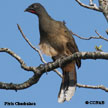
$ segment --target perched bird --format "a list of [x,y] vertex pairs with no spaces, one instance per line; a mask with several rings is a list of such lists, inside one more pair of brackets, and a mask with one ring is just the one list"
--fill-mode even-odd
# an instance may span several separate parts
[[108,0],[98,0],[99,2],[99,7],[102,11],[108,23]]
[[[70,55],[74,53],[79,51],[74,39],[71,34],[67,27],[65,26],[64,22],[57,21],[50,17],[49,15],[43,6],[39,3],[35,3],[31,5],[30,5],[25,11],[32,13],[38,16],[39,22],[40,40],[39,47],[40,45],[40,50],[45,54],[49,56],[51,56],[54,61],[59,58],[61,57],[65,57]],[[63,76],[61,85],[60,90],[58,96],[58,102],[61,103],[65,101],[69,101],[72,97],[74,94],[76,87],[77,79],[76,75],[76,71],[75,64],[77,64],[78,68],[79,68],[81,64],[81,60],[79,59],[77,60],[75,62],[75,60],[68,64],[63,66],[61,66],[61,68],[63,72]]]

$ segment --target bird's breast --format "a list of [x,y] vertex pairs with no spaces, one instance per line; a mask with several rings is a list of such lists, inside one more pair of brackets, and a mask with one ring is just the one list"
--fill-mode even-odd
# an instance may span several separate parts
[[51,56],[56,56],[58,53],[50,44],[46,43],[41,43],[43,44],[40,43],[39,45],[41,52],[47,55],[53,57]]

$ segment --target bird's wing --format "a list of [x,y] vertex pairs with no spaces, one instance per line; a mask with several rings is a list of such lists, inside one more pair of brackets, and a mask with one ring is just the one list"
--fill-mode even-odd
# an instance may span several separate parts
[[[65,35],[68,39],[67,43],[66,44],[67,49],[72,53],[70,54],[76,53],[74,52],[79,52],[79,50],[73,37],[71,34],[71,33],[65,25],[64,24]],[[77,58],[76,63],[78,67],[78,69],[81,65],[81,61],[82,60],[78,59]]]
[[[76,52],[80,52],[79,51],[77,47],[75,43],[74,45],[73,42],[67,42],[67,47],[71,52],[72,54]],[[78,67],[78,69],[81,65],[81,61],[82,60],[78,59],[77,58],[76,63]]]

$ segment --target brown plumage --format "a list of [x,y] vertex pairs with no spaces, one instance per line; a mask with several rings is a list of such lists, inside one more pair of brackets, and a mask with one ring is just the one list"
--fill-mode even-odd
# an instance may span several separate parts
[[[40,39],[40,43],[39,44],[41,51],[45,54],[49,56],[51,56],[54,61],[59,58],[64,56],[65,57],[70,55],[74,53],[79,51],[75,42],[75,41],[70,32],[63,22],[57,21],[51,18],[48,14],[45,9],[42,5],[38,3],[35,3],[31,5],[24,11],[26,11],[30,12],[38,16],[39,20]],[[58,98],[58,102],[63,103],[65,100],[68,101],[71,99],[74,94],[76,87],[77,79],[76,75],[76,71],[75,64],[77,64],[78,68],[79,68],[81,64],[81,60],[75,60],[77,61],[72,61],[71,63],[61,67],[61,68],[63,72],[63,77],[59,93]]]

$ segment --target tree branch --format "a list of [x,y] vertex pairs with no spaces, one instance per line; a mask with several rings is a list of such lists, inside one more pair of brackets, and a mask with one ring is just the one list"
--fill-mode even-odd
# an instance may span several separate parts
[[86,5],[79,0],[76,0],[77,3],[81,6],[85,8],[91,9],[94,10],[101,12],[103,11],[95,5],[97,4],[93,4],[92,1],[92,0],[89,2],[91,3],[89,7],[89,5]]
[[106,86],[100,85],[96,86],[86,85],[82,85],[77,83],[77,87],[82,88],[87,88],[96,89],[100,89],[105,91],[108,92],[108,88],[104,87]]
[[27,88],[38,82],[38,81],[43,73],[41,73],[38,71],[39,70],[35,68],[37,67],[32,67],[26,66],[26,65],[22,59],[20,58],[22,57],[20,57],[9,49],[7,48],[0,48],[0,52],[6,52],[7,53],[17,60],[20,64],[22,68],[23,69],[27,71],[31,71],[34,72],[34,75],[28,80],[21,84],[17,84],[9,83],[0,82],[0,89],[4,89],[9,90],[7,89],[12,90],[19,90]]
[[102,39],[106,41],[108,41],[108,39],[103,37],[104,36],[100,35],[95,29],[96,34],[98,35],[100,39]]
[[[0,48],[0,52],[5,52],[7,53],[16,59],[20,64],[22,68],[23,69],[27,71],[32,71],[34,74],[30,79],[21,84],[17,84],[9,83],[0,82],[0,89],[13,90],[19,90],[27,88],[38,82],[40,78],[46,71],[48,72],[59,67],[63,65],[65,65],[72,62],[72,60],[81,59],[95,59],[93,60],[100,59],[104,59],[108,60],[108,53],[104,52],[77,52],[72,55],[68,57],[62,58],[59,59],[54,62],[47,63],[45,64],[41,64],[40,66],[36,67],[32,67],[26,66],[26,65],[22,59],[16,54],[9,49],[7,48]],[[106,88],[103,86],[93,86],[85,85],[77,84],[78,87],[86,88],[101,89],[107,91],[108,91],[108,88]]]
[[104,36],[100,35],[95,29],[95,33],[99,36],[91,36],[87,38],[86,37],[82,37],[77,34],[76,34],[71,31],[70,31],[72,35],[73,35],[79,38],[84,40],[97,39],[102,39],[106,41],[108,41],[108,39],[103,37]]
[[36,75],[34,75],[30,78],[28,78],[30,79],[21,84],[17,84],[9,83],[0,82],[0,89],[13,90],[18,91],[16,90],[20,90],[28,88],[34,84],[37,83],[42,74],[38,75],[40,74]]
[[21,57],[16,54],[9,49],[7,48],[0,48],[0,52],[5,52],[12,56],[14,58],[18,61],[23,69],[29,71],[33,71],[35,70],[31,67],[26,66],[26,65],[22,59],[21,58]]

